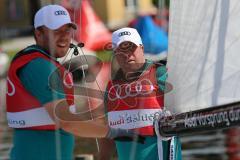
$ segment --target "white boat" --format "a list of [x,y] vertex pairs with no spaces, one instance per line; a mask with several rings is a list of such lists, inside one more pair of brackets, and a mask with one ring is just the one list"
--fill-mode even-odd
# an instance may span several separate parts
[[223,0],[203,0],[199,1],[185,0],[172,0],[170,4],[169,45],[168,59],[167,66],[169,75],[167,81],[173,88],[171,91],[165,94],[165,103],[166,109],[170,111],[174,116],[170,118],[165,124],[161,124],[163,135],[169,134],[172,135],[177,134],[192,133],[203,128],[213,130],[220,128],[226,128],[239,125],[240,121],[240,56],[239,52],[240,48],[240,2],[236,0],[227,1]]

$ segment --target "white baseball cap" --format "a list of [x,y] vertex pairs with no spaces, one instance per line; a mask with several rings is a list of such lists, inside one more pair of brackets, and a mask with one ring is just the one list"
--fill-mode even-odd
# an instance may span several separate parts
[[70,24],[75,30],[77,28],[76,24],[72,23],[70,16],[67,10],[63,7],[59,5],[48,5],[43,7],[35,14],[34,23],[34,27],[35,29],[41,26],[45,26],[50,29],[53,30],[57,29],[66,24]]
[[112,33],[112,47],[114,51],[122,42],[127,42],[125,41],[131,42],[137,45],[138,46],[142,45],[142,41],[140,36],[136,29],[127,27],[126,28],[122,28]]

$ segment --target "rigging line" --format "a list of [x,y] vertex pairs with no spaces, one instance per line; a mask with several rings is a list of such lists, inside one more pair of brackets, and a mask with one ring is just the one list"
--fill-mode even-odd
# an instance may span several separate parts
[[[97,78],[96,76],[95,82],[97,86],[97,87],[99,90],[101,94],[101,96],[103,99],[104,101],[104,91],[102,91],[102,90],[97,79]],[[80,46],[80,50],[82,54],[83,56],[84,54],[84,60],[85,60],[87,64],[91,64],[87,61],[89,60],[87,59],[84,52]],[[98,118],[101,118],[106,115],[104,113],[103,116],[98,116]],[[92,109],[89,110],[92,111]],[[103,65],[104,65],[104,64],[103,63]]]
[[[66,62],[67,57],[71,51],[72,49],[70,44],[70,49],[68,50],[61,63],[64,64],[65,60]],[[72,56],[71,57],[72,59]]]
[[73,53],[72,53],[70,58],[70,62],[69,62],[67,67],[67,71],[70,72],[70,68],[72,61]]
[[[67,58],[68,55],[72,49],[75,50],[75,46],[73,42],[76,37],[75,36],[76,32],[79,28],[80,31],[80,27],[75,30],[75,28],[72,33],[72,37],[71,41],[72,43],[70,45],[70,50],[69,50],[64,58],[65,59],[61,62],[64,63]],[[78,1],[73,1],[75,2],[73,6],[73,3],[72,5],[74,9],[73,16],[73,21],[75,25],[77,23],[75,23],[76,21],[76,12],[75,12],[77,7],[79,3],[76,2]],[[73,54],[75,52],[72,52],[70,59],[70,61],[67,68],[67,71],[70,72],[70,69],[69,71],[72,62]],[[80,2],[81,4],[81,1]],[[81,22],[80,23],[81,25]]]
[[80,0],[79,10],[80,9],[79,15],[79,19],[80,23],[78,24],[80,24],[79,29],[79,35],[80,39],[79,37],[80,41],[82,37],[82,28],[81,30],[82,24],[82,0]]
[[[82,0],[80,0],[79,10],[80,14],[79,12],[80,20],[79,18],[80,23],[78,24],[80,24],[79,31],[79,36],[80,38],[79,39],[81,43],[81,32],[82,16]],[[93,116],[92,111],[90,107],[90,102],[88,90],[86,89],[87,98],[89,111],[90,111],[91,120],[93,120]],[[84,68],[84,65],[81,66],[82,70],[84,82],[84,85],[86,85],[86,76]],[[86,61],[87,65],[89,64],[85,55],[84,50],[83,52],[82,47],[79,47],[81,51],[82,55],[83,53],[84,58]],[[95,138],[97,148],[98,152],[100,152],[99,143],[97,138]],[[83,65],[84,63],[84,62],[81,56],[79,56],[80,60],[82,63]],[[74,9],[74,13],[75,15],[76,8],[75,6]],[[77,48],[78,50],[78,46],[76,46]],[[97,83],[97,78],[96,81]],[[99,89],[101,90],[100,87]]]
[[[74,23],[76,22],[76,15],[75,11],[76,5],[74,5],[73,19]],[[73,38],[74,39],[75,39],[75,35],[76,31],[74,31],[72,36]],[[77,29],[78,29],[78,28],[77,27]]]
[[[97,76],[96,78],[96,82],[97,86],[98,87],[103,98],[104,98],[104,96],[103,91],[102,91],[100,86],[97,80]],[[89,65],[88,60],[85,55],[83,50],[82,49],[81,47],[80,50],[81,52],[84,56],[84,58],[87,63],[87,65],[88,63]],[[104,65],[104,64],[103,63],[103,65]]]
[[[81,63],[82,61],[81,69],[82,67],[83,79],[83,84],[86,85],[86,76],[84,68],[85,64],[84,66],[84,61],[82,57],[83,56],[79,56]],[[93,118],[92,109],[91,109],[89,96],[88,89],[85,89],[87,98],[89,113],[90,111],[91,120],[95,120]],[[97,148],[98,152],[100,152],[99,143],[97,138],[95,138]],[[87,58],[85,56],[84,51],[83,53],[81,46],[80,49],[82,53],[84,55],[85,61]],[[88,61],[86,61],[87,65],[89,64]],[[97,83],[97,78],[96,81]],[[100,87],[99,89],[101,90]]]
[[[74,47],[74,41],[76,32],[78,29],[79,28],[75,29],[74,29],[71,36],[72,37],[71,42],[69,48],[70,48],[67,52],[66,56],[65,54],[63,61],[62,59],[62,64],[64,64],[69,54],[72,49],[74,50],[75,45]],[[75,11],[77,4],[74,4],[73,21],[76,26],[75,21],[76,23],[76,16]],[[70,58],[70,64],[69,62],[67,69],[68,67],[68,72],[71,65],[71,61],[73,56],[73,52]],[[72,4],[69,6],[73,6]]]

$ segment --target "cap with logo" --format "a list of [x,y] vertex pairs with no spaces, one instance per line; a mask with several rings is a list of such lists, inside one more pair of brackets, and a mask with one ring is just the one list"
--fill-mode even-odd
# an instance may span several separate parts
[[72,23],[70,16],[67,10],[63,7],[59,5],[48,5],[43,7],[35,14],[34,23],[34,27],[35,29],[41,26],[45,26],[50,29],[53,30],[57,29],[66,24],[70,24],[75,30],[77,27],[74,23]]
[[125,27],[127,28],[122,28],[112,33],[112,45],[114,51],[122,42],[127,42],[125,41],[131,42],[137,45],[137,46],[142,45],[142,41],[140,36],[136,29],[132,28],[131,28]]

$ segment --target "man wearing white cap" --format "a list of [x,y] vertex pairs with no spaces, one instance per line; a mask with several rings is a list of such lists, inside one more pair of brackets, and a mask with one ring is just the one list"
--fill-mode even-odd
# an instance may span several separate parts
[[[40,9],[35,15],[34,24],[36,45],[32,45],[24,49],[15,55],[11,63],[8,74],[7,83],[8,89],[6,98],[7,104],[7,115],[9,127],[14,128],[13,143],[13,147],[10,154],[10,158],[16,160],[54,160],[58,159],[65,160],[73,160],[74,137],[69,133],[59,128],[62,128],[79,136],[88,137],[101,137],[114,138],[120,136],[133,136],[133,132],[129,132],[128,130],[112,129],[107,126],[100,125],[96,122],[70,122],[60,121],[56,124],[51,117],[53,116],[53,109],[60,101],[65,103],[67,106],[74,106],[72,80],[72,76],[55,59],[65,56],[69,48],[73,29],[76,29],[76,25],[72,23],[69,14],[67,10],[61,6],[57,5],[49,5]],[[51,86],[55,86],[54,90]]]
[[[28,47],[17,53],[12,62],[8,74],[8,78],[7,111],[8,125],[14,129],[13,142],[13,147],[10,154],[10,158],[15,160],[52,159],[73,159],[74,137],[70,134],[56,127],[43,106],[56,100],[65,98],[65,96],[52,92],[48,85],[48,78],[51,73],[58,68],[62,68],[60,64],[56,62],[56,58],[64,56],[68,51],[71,40],[72,30],[76,29],[76,25],[72,23],[69,14],[66,9],[58,5],[50,5],[43,7],[35,14],[34,25],[35,30],[34,33],[36,44]],[[55,76],[56,86],[63,90],[64,89],[58,76]]]
[[[162,115],[162,111],[164,107],[164,101],[165,83],[167,76],[166,67],[162,64],[156,64],[144,58],[144,50],[141,38],[136,29],[130,28],[122,28],[112,33],[112,42],[114,54],[120,67],[115,76],[108,84],[107,89],[108,93],[105,100],[105,105],[108,117],[108,122],[110,127],[125,129],[137,130],[140,135],[146,138],[143,144],[136,141],[129,141],[125,139],[117,140],[114,141],[115,143],[119,160],[168,160],[172,158],[176,160],[181,159],[181,146],[178,138],[173,138],[169,140],[165,141],[158,140],[154,130],[153,123],[155,115]],[[114,142],[107,140],[101,140],[101,146],[100,159],[108,160],[113,150],[108,150],[114,148]]]

